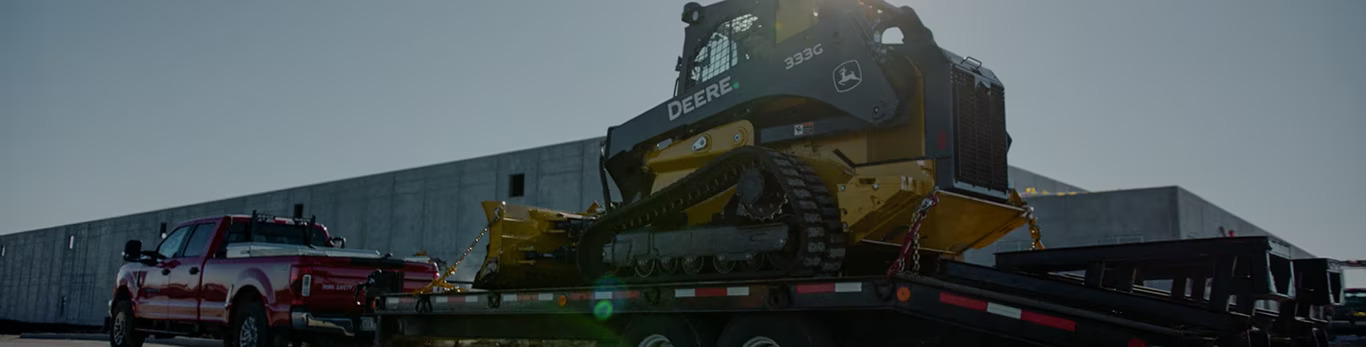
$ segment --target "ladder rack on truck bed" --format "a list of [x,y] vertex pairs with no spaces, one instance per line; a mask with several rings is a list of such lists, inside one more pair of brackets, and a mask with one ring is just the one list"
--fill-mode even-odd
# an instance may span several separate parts
[[[999,253],[997,268],[943,261],[916,274],[886,277],[858,277],[681,283],[432,294],[391,294],[372,297],[377,321],[376,344],[439,338],[497,338],[590,340],[636,346],[655,336],[669,337],[672,346],[725,344],[765,337],[791,345],[827,345],[860,346],[903,344],[958,346],[1036,345],[1051,346],[1206,346],[1327,345],[1325,307],[1341,300],[1341,272],[1322,259],[1291,260],[1274,238],[1240,237]],[[1168,281],[1176,291],[1134,285],[1144,281]],[[1081,278],[1057,271],[1085,271]]]

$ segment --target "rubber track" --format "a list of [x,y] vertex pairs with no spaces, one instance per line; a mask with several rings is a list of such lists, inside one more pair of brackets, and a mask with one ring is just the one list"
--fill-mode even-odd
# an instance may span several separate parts
[[689,280],[748,279],[754,278],[833,275],[841,269],[848,240],[843,232],[835,200],[816,173],[798,158],[766,148],[750,146],[730,151],[707,165],[637,203],[618,208],[599,218],[585,233],[579,243],[579,267],[591,281],[609,270],[602,263],[601,250],[616,234],[647,226],[657,217],[678,212],[702,202],[734,186],[740,175],[746,169],[757,167],[778,183],[788,197],[787,208],[794,218],[787,219],[794,231],[788,242],[801,242],[795,259],[787,259],[794,265],[782,271],[733,272],[724,274],[704,273],[695,275],[679,274],[655,276],[646,278],[630,277],[620,278],[632,282],[657,282]]

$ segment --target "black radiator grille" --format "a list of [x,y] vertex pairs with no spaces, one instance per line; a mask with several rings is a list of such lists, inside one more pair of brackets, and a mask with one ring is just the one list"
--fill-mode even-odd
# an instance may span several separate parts
[[955,151],[955,171],[957,181],[997,191],[1004,191],[1008,188],[1007,139],[1004,104],[1003,89],[1000,85],[992,83],[978,83],[975,74],[954,67],[952,81],[955,93],[954,115],[956,132]]

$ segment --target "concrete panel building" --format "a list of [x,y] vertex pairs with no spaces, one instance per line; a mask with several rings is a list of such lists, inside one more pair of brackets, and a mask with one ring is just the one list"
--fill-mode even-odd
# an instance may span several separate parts
[[[531,149],[280,190],[100,220],[70,224],[0,236],[0,319],[39,323],[102,324],[125,240],[141,239],[148,248],[159,243],[161,225],[204,216],[259,212],[287,216],[301,208],[303,215],[315,215],[333,234],[348,238],[348,248],[363,248],[408,255],[421,251],[452,262],[475,237],[486,223],[479,201],[498,200],[564,210],[579,210],[602,198],[597,158],[601,137]],[[1036,208],[1049,247],[1218,236],[1218,227],[1236,230],[1241,236],[1267,233],[1179,187],[1170,187],[1093,193],[1019,168],[1010,168],[1013,182]],[[1016,231],[995,245],[968,253],[970,262],[989,263],[993,252],[1028,248],[1028,232]],[[485,252],[478,246],[459,270],[458,279],[471,280]]]
[[[1051,195],[1036,195],[1025,198],[1034,209],[1043,235],[1042,240],[1047,247],[1071,247],[1202,238],[1224,237],[1229,235],[1244,236],[1275,236],[1270,233],[1180,187],[1169,186],[1152,188],[1098,192],[1070,192]],[[965,261],[989,266],[994,263],[993,253],[1028,250],[1033,241],[1025,228],[1020,228],[988,247],[965,254]],[[1313,258],[1312,254],[1292,244],[1291,258]]]

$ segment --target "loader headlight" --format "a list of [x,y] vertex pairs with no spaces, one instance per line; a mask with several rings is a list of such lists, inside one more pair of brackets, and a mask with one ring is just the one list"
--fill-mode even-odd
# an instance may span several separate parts
[[682,15],[682,21],[689,24],[696,24],[700,21],[701,17],[700,11],[703,6],[696,2],[690,2],[684,5],[684,9]]

